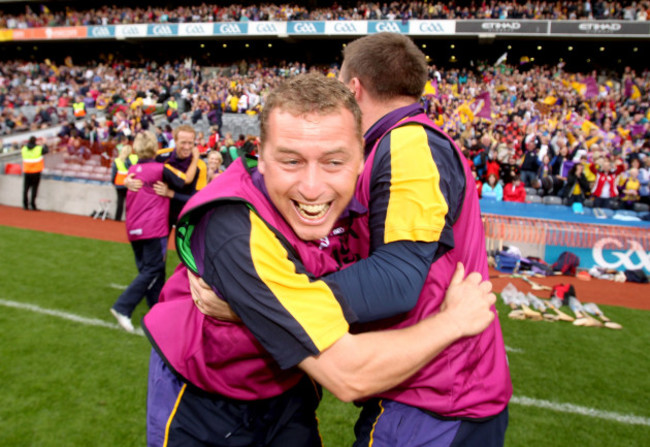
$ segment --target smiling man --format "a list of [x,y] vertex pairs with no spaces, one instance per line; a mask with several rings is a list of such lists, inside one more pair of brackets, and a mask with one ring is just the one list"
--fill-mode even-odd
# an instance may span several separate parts
[[[338,269],[338,261],[320,249],[324,239],[335,244],[344,227],[332,228],[340,216],[366,211],[351,201],[363,162],[360,109],[349,90],[336,80],[319,75],[304,75],[291,79],[270,94],[261,117],[261,149],[258,169],[239,160],[189,201],[178,222],[177,250],[184,263],[167,282],[158,303],[144,318],[144,328],[154,347],[150,364],[147,421],[148,445],[208,445],[321,446],[315,411],[321,395],[312,378],[343,400],[350,401],[390,388],[406,379],[450,343],[483,330],[495,318],[490,308],[495,299],[490,286],[473,273],[463,280],[463,268],[458,269],[442,311],[409,328],[353,335],[347,332],[355,317],[335,283],[318,277]],[[228,302],[243,321],[227,322],[204,316],[193,304],[186,269],[203,277],[213,290]]]
[[[268,127],[275,130],[271,133],[263,128],[261,138],[265,141],[263,153],[259,160],[258,170],[265,178],[265,185],[270,199],[301,240],[316,240],[326,236],[349,202],[354,192],[356,181],[363,166],[360,133],[346,123],[354,123],[354,116],[350,111],[343,109],[336,113],[320,116],[316,114],[296,116],[293,111],[279,110],[268,115]],[[350,148],[360,148],[352,152]]]
[[207,184],[207,167],[204,161],[200,159],[200,155],[195,143],[195,129],[189,125],[181,125],[174,129],[174,148],[168,148],[158,151],[156,162],[164,163],[166,168],[186,182],[182,188],[176,188],[171,184],[167,195],[170,199],[169,228],[176,224],[180,212],[191,196]]

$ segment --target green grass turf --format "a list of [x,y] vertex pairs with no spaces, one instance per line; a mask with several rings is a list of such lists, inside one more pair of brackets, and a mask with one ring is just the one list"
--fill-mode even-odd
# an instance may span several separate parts
[[[145,410],[147,365],[150,348],[146,338],[107,328],[86,325],[21,309],[0,306],[0,384],[0,446],[142,446],[145,442]],[[601,411],[650,418],[650,355],[650,312],[600,306],[609,317],[625,326],[623,331],[578,327],[569,324],[509,320],[506,316],[508,309],[498,303],[506,344],[519,351],[509,353],[515,395],[563,404],[568,403]],[[0,226],[0,299],[29,304],[115,323],[108,310],[121,291],[110,284],[127,285],[137,274],[130,245],[43,233]],[[650,437],[650,427],[520,405],[510,405],[510,425],[507,435],[507,446],[646,446]],[[352,426],[359,409],[350,404],[343,404],[327,393],[318,412],[325,445],[331,447],[351,445],[353,438]],[[169,274],[177,264],[177,255],[170,251],[167,265]],[[137,323],[147,310],[144,301],[133,315]]]

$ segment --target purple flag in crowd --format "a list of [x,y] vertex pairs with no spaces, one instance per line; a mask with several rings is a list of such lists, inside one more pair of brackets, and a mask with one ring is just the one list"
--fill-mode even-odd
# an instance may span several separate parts
[[488,92],[483,92],[475,97],[472,103],[471,107],[474,114],[477,117],[488,119],[491,119],[492,112],[491,101],[490,97]]
[[629,79],[626,79],[624,85],[624,95],[627,97],[631,96],[632,90],[632,86],[633,82]]
[[585,80],[586,89],[585,94],[585,98],[588,99],[598,96],[599,92],[599,88],[598,85],[593,77],[587,77]]

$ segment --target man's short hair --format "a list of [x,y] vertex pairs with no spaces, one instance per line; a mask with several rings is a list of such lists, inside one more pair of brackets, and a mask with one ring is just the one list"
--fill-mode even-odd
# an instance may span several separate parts
[[192,133],[195,137],[196,135],[196,131],[193,126],[192,126],[188,124],[182,124],[184,125],[180,125],[174,129],[173,133],[173,137],[176,142],[179,132],[187,132]]
[[419,99],[423,93],[428,76],[428,69],[425,56],[410,38],[400,34],[384,32],[363,37],[348,44],[343,51],[342,79],[347,84],[353,77],[357,77],[366,90],[378,98],[387,99],[399,96],[405,96]]
[[135,152],[139,159],[150,159],[154,158],[158,149],[158,142],[156,136],[152,132],[148,131],[144,131],[137,134],[134,140],[133,145]]
[[260,115],[260,138],[263,146],[269,131],[268,126],[269,118],[273,110],[278,109],[296,116],[304,116],[310,114],[328,115],[334,113],[343,108],[348,110],[353,114],[355,129],[360,142],[363,137],[361,121],[361,111],[351,91],[335,78],[327,77],[319,73],[307,73],[290,78],[272,90],[268,96],[264,107]]

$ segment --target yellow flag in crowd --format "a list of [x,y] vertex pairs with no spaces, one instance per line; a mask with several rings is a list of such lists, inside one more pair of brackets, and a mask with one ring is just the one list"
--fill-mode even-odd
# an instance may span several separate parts
[[52,64],[52,62],[48,59],[50,58],[46,58],[44,61],[47,66],[53,70],[56,76],[60,75],[59,74],[58,66],[57,68],[56,65]]
[[581,126],[582,130],[587,136],[592,129],[597,129],[598,131],[599,127],[597,125],[592,122],[588,120],[584,120],[584,121]]
[[575,81],[573,81],[572,83],[571,81],[571,86],[575,91],[581,95],[584,95],[586,91],[586,84]]
[[556,101],[557,103],[557,98],[553,96],[547,96],[543,101],[543,103],[550,106],[555,105]]
[[457,108],[455,112],[458,116],[460,119],[461,123],[465,124],[468,122],[473,122],[474,118],[474,114],[473,112],[467,103],[463,103],[462,105]]
[[430,95],[431,96],[437,96],[438,91],[437,90],[437,85],[434,85],[432,80],[429,80],[425,85],[424,92],[424,96]]

